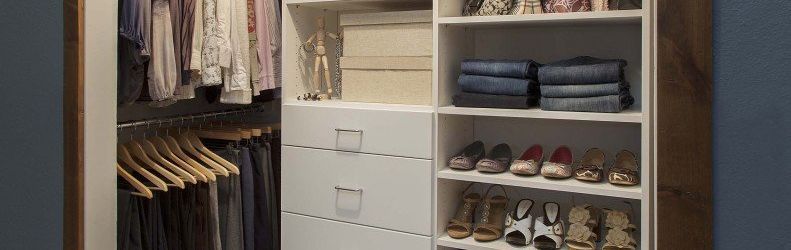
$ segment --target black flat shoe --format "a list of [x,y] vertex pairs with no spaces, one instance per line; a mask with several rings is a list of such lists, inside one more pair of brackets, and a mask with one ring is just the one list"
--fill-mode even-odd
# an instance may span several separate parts
[[485,152],[484,145],[481,141],[476,141],[471,144],[465,147],[462,152],[453,157],[449,161],[449,167],[453,169],[464,170],[470,170],[474,168],[476,163],[485,156]]
[[506,171],[510,165],[513,157],[512,152],[510,148],[507,144],[503,143],[495,146],[490,152],[487,157],[477,162],[476,167],[479,172],[500,173]]

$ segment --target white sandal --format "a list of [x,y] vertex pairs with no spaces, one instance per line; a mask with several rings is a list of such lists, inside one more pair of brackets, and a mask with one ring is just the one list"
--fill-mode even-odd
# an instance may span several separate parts
[[558,204],[553,202],[548,202],[543,205],[544,216],[536,218],[534,225],[535,229],[535,235],[533,239],[533,244],[536,249],[560,249],[564,243],[564,236],[565,228],[563,220],[560,217],[560,209]]
[[513,245],[520,246],[528,246],[532,241],[533,231],[533,218],[530,212],[531,212],[534,202],[529,199],[523,199],[518,202],[511,213],[508,213],[506,220],[506,226],[505,230],[506,242]]

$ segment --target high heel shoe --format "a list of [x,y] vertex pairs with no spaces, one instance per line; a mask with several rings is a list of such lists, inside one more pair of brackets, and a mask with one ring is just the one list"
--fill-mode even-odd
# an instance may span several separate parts
[[450,221],[446,228],[446,230],[449,236],[456,239],[460,239],[465,238],[471,235],[473,230],[474,215],[478,206],[481,201],[481,195],[475,192],[469,193],[466,192],[476,183],[470,183],[462,193],[462,202],[458,208],[455,216]]
[[[503,236],[504,223],[505,219],[505,210],[509,200],[505,189],[500,185],[492,185],[486,192],[481,215],[481,221],[477,224],[473,234],[474,240],[485,242],[497,240]],[[498,187],[503,190],[503,195],[497,195],[489,198],[489,194],[494,187]]]

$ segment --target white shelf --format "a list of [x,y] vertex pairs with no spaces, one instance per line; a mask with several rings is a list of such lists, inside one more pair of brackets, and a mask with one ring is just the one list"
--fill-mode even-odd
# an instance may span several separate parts
[[537,108],[529,109],[506,109],[484,108],[473,108],[448,106],[438,108],[438,113],[443,114],[481,116],[506,117],[545,119],[570,120],[593,121],[631,123],[642,123],[642,113],[634,110],[626,110],[620,113],[604,113],[582,112],[546,111]]
[[438,171],[438,178],[505,185],[511,186],[550,190],[586,194],[615,197],[639,200],[642,198],[642,190],[640,185],[634,186],[617,186],[610,184],[605,181],[597,183],[582,182],[573,178],[557,180],[558,179],[547,179],[540,175],[532,176],[518,176],[506,171],[505,173],[485,174],[474,170],[466,171],[455,170],[448,168]]
[[[455,239],[443,233],[443,235],[437,239],[437,245],[442,246],[461,249],[472,250],[494,250],[517,249],[533,250],[535,249],[532,244],[524,247],[520,247],[514,246],[506,242],[504,236],[500,239],[490,242],[481,242],[475,241],[472,236],[462,239]],[[560,249],[569,249],[565,245]]]
[[483,16],[440,17],[437,19],[439,24],[443,24],[451,26],[491,26],[514,25],[537,24],[576,24],[599,23],[640,23],[643,16],[643,12],[640,8],[636,10],[621,10],[611,11],[589,12],[555,13],[537,14],[515,15]]
[[288,100],[284,100],[285,102],[281,105],[288,106],[298,106],[321,107],[341,108],[348,109],[356,109],[379,110],[397,111],[414,112],[433,113],[433,107],[426,105],[414,105],[392,104],[373,103],[351,102],[347,102],[338,100],[320,101],[308,101]]

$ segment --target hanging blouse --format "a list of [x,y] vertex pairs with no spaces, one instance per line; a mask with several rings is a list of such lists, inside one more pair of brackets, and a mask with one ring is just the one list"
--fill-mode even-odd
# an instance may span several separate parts
[[226,42],[220,34],[218,19],[217,6],[218,1],[229,1],[227,0],[204,0],[203,13],[203,43],[201,61],[202,61],[201,70],[202,83],[198,86],[212,86],[222,84],[222,71],[220,65],[220,54],[223,53]]
[[274,3],[270,0],[255,0],[256,30],[258,49],[257,47],[258,56],[259,72],[258,76],[259,76],[258,88],[262,90],[273,88],[273,74],[274,70],[272,58],[272,47],[270,31],[270,20],[267,9],[268,7]]
[[195,8],[193,20],[194,28],[193,26],[192,43],[190,55],[190,59],[189,70],[194,73],[191,76],[191,80],[194,85],[198,86],[200,78],[199,78],[202,60],[201,56],[202,54],[203,38],[204,34],[203,25],[203,0],[195,0]]
[[270,34],[270,41],[272,53],[272,61],[273,69],[272,73],[274,81],[263,89],[270,89],[280,87],[281,76],[280,75],[281,64],[280,60],[282,48],[281,43],[281,35],[279,11],[279,6],[278,1],[268,1],[267,4],[268,29]]
[[176,58],[174,52],[173,35],[168,0],[153,0],[152,9],[151,59],[149,64],[148,75],[149,92],[150,96],[153,101],[162,101],[173,97],[179,69],[176,65]]
[[232,51],[231,66],[229,70],[223,72],[225,82],[223,90],[220,100],[222,103],[243,104],[248,104],[252,102],[252,90],[250,86],[249,69],[250,62],[249,59],[249,37],[247,27],[248,16],[247,4],[247,0],[231,0],[231,6],[232,10],[231,19],[233,22],[231,25],[231,42],[230,46]]

